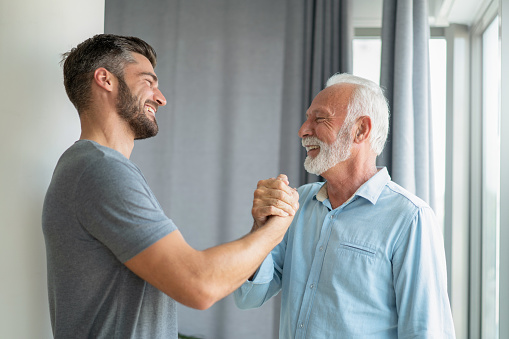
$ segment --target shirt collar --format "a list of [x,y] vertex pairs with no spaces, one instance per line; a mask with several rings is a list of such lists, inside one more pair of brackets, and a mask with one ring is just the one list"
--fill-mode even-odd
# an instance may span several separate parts
[[[359,188],[352,197],[350,197],[346,203],[348,203],[353,197],[358,196],[362,197],[374,204],[376,203],[382,191],[385,186],[391,179],[386,167],[377,167],[378,170],[376,174],[370,178],[367,182],[360,186]],[[323,203],[328,197],[327,182],[325,182],[316,194],[315,197],[317,200]]]
[[318,201],[323,202],[328,198],[327,182],[325,182],[320,189],[316,194],[316,196],[315,196]]

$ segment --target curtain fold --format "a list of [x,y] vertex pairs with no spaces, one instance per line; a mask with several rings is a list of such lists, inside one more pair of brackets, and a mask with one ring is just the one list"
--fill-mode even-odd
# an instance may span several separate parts
[[306,172],[303,165],[306,154],[297,133],[304,120],[306,111],[313,99],[324,87],[327,79],[332,75],[339,72],[346,72],[351,73],[353,69],[352,58],[352,42],[353,36],[352,13],[352,0],[288,0],[286,17],[284,81],[282,97],[281,150],[280,170],[288,175],[293,185],[298,186],[311,182],[324,180],[322,178]]
[[[139,36],[152,45],[158,53],[157,73],[161,90],[169,102],[158,110],[159,134],[154,138],[136,142],[131,159],[138,164],[166,213],[176,224],[190,245],[200,250],[238,238],[250,230],[252,223],[251,210],[253,194],[258,180],[276,176],[280,173],[288,173],[292,187],[308,182],[303,165],[304,151],[297,134],[312,99],[323,87],[328,77],[334,73],[351,71],[351,19],[350,0],[210,0],[206,1],[194,0],[105,0],[105,33]],[[205,311],[198,311],[179,305],[179,331],[184,334],[208,338],[234,339],[278,338],[279,305],[276,297],[259,309],[244,311],[237,309],[230,295]]]
[[[302,123],[304,119],[304,114],[315,96],[323,89],[328,78],[336,73],[352,73],[353,69],[352,56],[352,45],[353,33],[351,0],[306,0],[305,4],[306,8],[304,22],[304,51],[302,103]],[[299,184],[303,184],[316,181],[323,181],[323,178],[308,173],[302,168]],[[306,157],[305,150],[301,147],[301,165]]]
[[377,161],[379,165],[387,166],[393,180],[429,203],[431,207],[435,207],[432,127],[430,97],[429,56],[428,46],[429,42],[428,6],[427,0],[384,0],[383,4],[382,27],[382,38],[381,85],[384,89],[389,103],[391,113],[390,120],[390,131],[386,147]]

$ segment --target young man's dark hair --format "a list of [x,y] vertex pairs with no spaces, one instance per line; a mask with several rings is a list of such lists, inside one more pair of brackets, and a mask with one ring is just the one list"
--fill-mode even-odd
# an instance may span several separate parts
[[64,84],[68,97],[80,114],[87,109],[90,101],[90,84],[92,80],[94,71],[98,68],[103,67],[123,81],[123,75],[126,64],[135,62],[132,53],[139,53],[147,58],[155,69],[157,56],[155,50],[148,44],[139,38],[114,35],[110,34],[100,34],[86,40],[73,49],[69,52],[63,54],[63,62]]

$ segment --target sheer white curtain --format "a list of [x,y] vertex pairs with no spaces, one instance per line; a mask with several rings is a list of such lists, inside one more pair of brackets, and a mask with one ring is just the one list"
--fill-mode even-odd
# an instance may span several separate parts
[[391,113],[390,132],[387,145],[383,153],[378,159],[378,164],[387,166],[393,180],[426,201],[433,207],[435,203],[434,190],[433,150],[430,97],[429,58],[428,45],[429,41],[428,0],[383,0],[382,35],[381,85],[385,90],[390,106]]

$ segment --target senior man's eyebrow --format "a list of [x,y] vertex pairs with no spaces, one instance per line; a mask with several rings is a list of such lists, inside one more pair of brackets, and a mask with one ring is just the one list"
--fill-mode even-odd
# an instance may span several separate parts
[[314,110],[310,112],[306,112],[305,117],[307,119],[309,119],[312,115],[316,117],[327,118],[325,117],[329,117],[332,115],[328,112],[324,111],[320,109],[314,109]]

